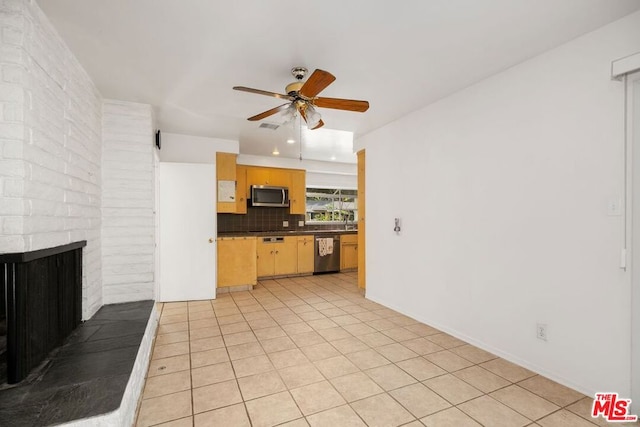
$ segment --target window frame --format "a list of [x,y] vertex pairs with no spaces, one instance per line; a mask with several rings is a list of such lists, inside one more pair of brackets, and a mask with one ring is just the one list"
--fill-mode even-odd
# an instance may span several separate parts
[[[358,197],[356,188],[308,187],[305,190],[305,223],[310,225],[355,224],[358,218],[357,199]],[[313,211],[309,209],[309,199],[313,197],[333,199],[332,203],[338,202],[339,206],[331,210],[331,217],[335,218],[336,212],[340,219],[321,220],[313,219]],[[343,218],[344,212],[349,212],[349,216],[347,221]],[[347,203],[351,204],[351,209],[345,207],[342,203]]]

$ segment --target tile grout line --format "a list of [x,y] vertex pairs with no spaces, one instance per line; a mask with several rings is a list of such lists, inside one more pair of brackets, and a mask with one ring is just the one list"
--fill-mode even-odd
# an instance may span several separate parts
[[[407,341],[417,339],[425,339],[437,346],[437,342],[429,340],[429,336],[443,333],[439,332],[428,334],[416,333],[417,336],[402,340],[394,338],[395,334],[393,336],[385,334],[384,331],[400,328],[415,333],[408,328],[413,324],[402,323],[402,318],[407,317],[378,305],[370,305],[360,304],[349,296],[353,294],[344,292],[340,286],[334,283],[317,286],[313,281],[305,280],[304,286],[294,281],[288,282],[284,280],[274,280],[273,283],[262,283],[264,292],[246,299],[237,299],[231,294],[230,301],[252,333],[254,341],[260,348],[267,360],[271,361],[271,355],[287,350],[282,350],[267,352],[264,346],[264,342],[277,337],[259,339],[255,331],[264,329],[250,323],[258,323],[263,319],[252,317],[251,321],[245,316],[253,312],[264,312],[267,319],[275,324],[266,328],[276,327],[285,334],[281,338],[287,338],[292,341],[295,349],[306,355],[304,348],[320,344],[304,345],[290,339],[295,335],[302,335],[289,333],[286,325],[302,324],[311,327],[311,331],[304,333],[314,333],[322,339],[322,343],[329,344],[339,355],[330,357],[342,357],[350,361],[348,355],[355,351],[340,351],[334,342],[344,339],[354,339],[364,344],[367,350],[372,350],[378,355],[386,360],[385,356],[379,352],[379,348],[386,345],[374,346],[360,339],[364,334],[355,334],[344,328],[350,324],[335,323],[332,327],[319,329],[308,324],[315,319],[307,320],[300,316],[307,312],[316,312],[323,316],[317,320],[323,319],[331,320],[336,317],[361,313],[363,311],[355,312],[342,310],[342,307],[352,306],[359,306],[363,308],[365,313],[370,313],[374,316],[378,316],[382,319],[395,324],[393,327],[374,327],[374,333],[380,333],[393,341],[387,345],[399,344],[405,348],[411,349],[402,344]],[[421,384],[451,405],[450,408],[457,408],[462,404],[479,397],[487,396],[493,400],[530,420],[526,415],[522,414],[515,409],[490,395],[495,392],[514,385],[521,387],[520,383],[534,377],[527,377],[517,382],[513,382],[507,378],[482,366],[482,364],[499,358],[486,359],[475,362],[451,350],[470,344],[463,343],[456,346],[446,347],[442,351],[448,351],[465,360],[472,365],[451,371],[444,369],[445,373],[428,378],[423,381],[446,375],[450,375],[476,389],[476,387],[463,378],[456,376],[456,372],[473,367],[477,367],[508,382],[508,384],[486,392],[479,390],[480,396],[461,402],[455,405],[404,369],[397,364],[407,360],[420,358],[432,363],[426,356],[434,352],[422,354],[417,351],[415,357],[393,361],[389,360],[387,364],[381,366],[391,365],[405,373],[415,381],[413,384]],[[236,385],[239,390],[248,416],[245,398],[240,387],[229,349],[224,337],[234,332],[223,334],[219,323],[220,335],[236,380]],[[351,338],[343,338],[331,339],[319,332],[328,329],[338,329],[346,333]],[[352,408],[351,404],[355,402],[348,402],[344,395],[337,390],[329,378],[324,373],[320,372],[324,382],[328,382],[332,390],[336,392],[357,415],[361,418],[360,414]],[[387,394],[405,410],[409,412],[414,419],[418,419],[411,411],[389,393],[406,386],[402,386],[391,390],[383,390],[380,394]],[[243,311],[243,307],[250,306],[254,304],[238,304],[238,302],[251,299],[259,305],[262,309],[253,311]],[[566,409],[578,401],[558,407],[556,411],[547,414],[539,419],[549,416],[556,412],[564,409],[583,419],[579,413],[574,413]],[[295,307],[306,305],[312,307],[312,311],[298,312]],[[266,372],[275,372],[282,382],[283,379],[279,371],[284,368],[274,368]],[[528,392],[537,397],[547,401],[544,397],[533,391],[523,387]],[[285,385],[286,389],[300,411],[302,413],[298,404],[291,394],[291,389]],[[307,361],[317,368],[317,363],[328,358]],[[284,323],[288,316],[296,317],[297,321]],[[365,374],[370,378],[362,367],[356,365],[357,371]],[[342,311],[333,315],[325,311],[337,309]],[[352,324],[365,324],[369,321],[357,318],[359,322]],[[283,310],[282,316],[272,314],[278,310]],[[295,286],[299,287],[298,292],[292,292],[290,288]],[[214,306],[214,315],[218,320],[217,315]],[[232,325],[240,322],[231,322],[227,324]],[[395,323],[392,318],[400,318]],[[329,306],[317,306],[325,303]],[[274,393],[259,397],[260,398],[269,396]],[[235,360],[240,360],[248,357],[242,357]],[[190,358],[190,369],[193,369]],[[191,326],[189,321],[189,331],[191,331]],[[427,416],[440,412],[441,411],[437,411]],[[414,320],[415,324],[421,324]],[[191,357],[191,345],[189,352]],[[332,303],[337,301],[338,305]],[[337,378],[345,375],[339,375]]]

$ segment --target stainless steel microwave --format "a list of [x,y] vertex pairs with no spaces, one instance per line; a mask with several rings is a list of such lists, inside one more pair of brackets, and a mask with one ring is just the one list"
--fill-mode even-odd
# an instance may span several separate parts
[[287,187],[282,187],[258,185],[251,185],[251,206],[272,207],[289,207],[289,191]]

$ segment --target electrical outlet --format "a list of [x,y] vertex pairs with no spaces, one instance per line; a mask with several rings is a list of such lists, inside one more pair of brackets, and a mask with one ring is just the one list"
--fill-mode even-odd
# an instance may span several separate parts
[[304,227],[305,223],[304,220],[300,220],[299,222],[298,220],[298,226],[300,227]]
[[285,228],[289,227],[289,221],[283,221],[283,227]]
[[547,331],[547,325],[542,323],[538,323],[537,325],[536,334],[537,338],[541,340],[547,341],[548,336]]

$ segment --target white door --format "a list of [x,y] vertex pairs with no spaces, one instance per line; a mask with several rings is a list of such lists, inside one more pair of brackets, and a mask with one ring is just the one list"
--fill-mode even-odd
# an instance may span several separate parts
[[159,239],[160,269],[158,300],[163,302],[211,299],[215,298],[216,282],[216,179],[215,164],[159,163],[159,211],[160,233]]

